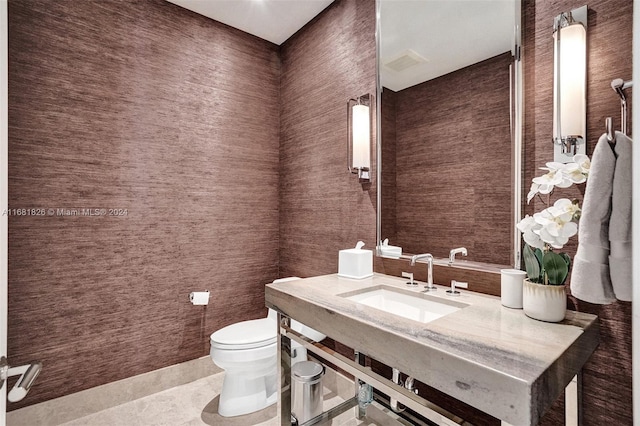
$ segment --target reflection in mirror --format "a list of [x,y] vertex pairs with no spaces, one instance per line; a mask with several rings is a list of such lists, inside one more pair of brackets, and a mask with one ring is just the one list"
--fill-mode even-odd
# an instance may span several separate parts
[[514,82],[519,80],[519,63],[516,59],[520,6],[516,0],[420,0],[416,1],[379,0],[379,51],[378,60],[380,87],[380,173],[379,240],[389,239],[389,245],[402,247],[402,254],[431,253],[436,257],[447,258],[451,249],[463,246],[469,251],[466,260],[503,265],[513,264],[519,250],[515,241],[515,218],[519,213],[519,134],[519,108],[514,108],[521,96]]

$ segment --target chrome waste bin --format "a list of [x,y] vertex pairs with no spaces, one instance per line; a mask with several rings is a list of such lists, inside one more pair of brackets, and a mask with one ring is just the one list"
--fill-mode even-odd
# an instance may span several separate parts
[[311,361],[302,361],[293,365],[291,369],[292,382],[292,407],[291,412],[297,423],[301,424],[323,413],[323,390],[322,381],[325,371],[324,367],[319,363]]

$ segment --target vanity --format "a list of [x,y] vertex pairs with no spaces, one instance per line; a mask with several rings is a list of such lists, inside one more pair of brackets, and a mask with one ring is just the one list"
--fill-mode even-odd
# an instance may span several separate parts
[[[402,403],[418,413],[428,413],[429,402],[364,367],[363,354],[395,368],[432,387],[512,425],[534,425],[582,368],[600,342],[597,316],[567,310],[564,322],[547,323],[527,318],[522,310],[503,307],[498,297],[463,290],[455,297],[446,293],[448,287],[438,286],[438,291],[422,293],[422,286],[406,286],[406,279],[376,273],[372,277],[359,280],[347,279],[334,274],[267,285],[265,294],[266,305],[279,313],[278,355],[281,371],[279,408],[283,426],[290,418],[290,343],[293,338],[318,356]],[[288,317],[297,320],[356,350],[356,360],[350,360],[317,343],[306,341],[287,327]]]

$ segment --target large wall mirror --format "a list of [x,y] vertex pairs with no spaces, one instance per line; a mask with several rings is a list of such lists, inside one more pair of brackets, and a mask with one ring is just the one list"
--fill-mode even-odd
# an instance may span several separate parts
[[518,264],[520,242],[515,226],[520,214],[521,174],[521,125],[522,107],[521,64],[519,58],[521,5],[518,0],[378,0],[378,94],[379,104],[378,131],[379,185],[378,232],[379,242],[388,239],[389,245],[402,247],[402,254],[432,253],[435,257],[446,258],[452,248],[465,247],[469,253],[465,260],[500,265]]

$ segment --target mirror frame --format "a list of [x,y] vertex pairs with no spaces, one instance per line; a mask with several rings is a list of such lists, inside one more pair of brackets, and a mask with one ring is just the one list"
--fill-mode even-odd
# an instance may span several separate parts
[[[515,225],[522,219],[523,201],[522,197],[523,189],[523,170],[522,166],[523,154],[523,75],[522,52],[522,18],[523,0],[514,0],[516,3],[514,21],[514,44],[512,48],[513,61],[510,67],[510,110],[512,157],[512,214],[513,224],[511,233],[513,254],[511,266],[517,269],[521,268],[522,235]],[[377,98],[376,107],[376,183],[377,189],[376,236],[376,256],[381,257],[380,247],[382,240],[381,230],[382,226],[382,142],[381,97],[382,93],[380,56],[381,44],[381,0],[376,0],[376,94]],[[494,264],[485,264],[478,262],[466,262],[465,268],[484,270],[488,268],[493,269]],[[409,259],[409,256],[402,255],[399,259]]]

